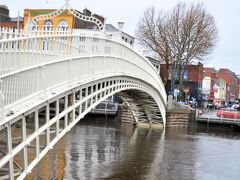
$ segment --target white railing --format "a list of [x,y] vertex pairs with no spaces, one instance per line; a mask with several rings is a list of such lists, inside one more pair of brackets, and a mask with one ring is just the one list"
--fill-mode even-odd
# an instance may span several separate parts
[[[141,77],[147,81],[152,80],[151,84],[161,91],[163,97],[165,98],[165,91],[162,83],[155,69],[150,62],[133,50],[131,46],[121,42],[108,39],[102,32],[75,30],[71,30],[62,33],[53,31],[47,32],[38,32],[33,36],[17,37],[0,41],[0,79],[2,79],[2,85],[1,89],[5,98],[4,102],[4,106],[7,106],[21,99],[44,89],[44,71],[43,67],[47,64],[61,62],[59,61],[64,61],[69,58],[73,59],[78,58],[98,57],[107,57],[109,56],[121,59],[133,64],[137,67],[140,67],[145,70],[140,72],[135,72],[137,76]],[[130,72],[134,68],[129,65],[125,70]],[[115,68],[110,65],[108,71]],[[149,78],[144,78],[148,73]],[[128,64],[123,62],[122,66]],[[16,89],[20,91],[16,93]],[[128,69],[130,66],[132,69]]]
[[103,33],[100,31],[94,30],[76,29],[68,29],[64,30],[60,28],[61,29],[53,29],[53,28],[46,31],[47,30],[42,29],[30,31],[30,32],[26,30],[13,28],[4,27],[0,27],[0,40],[13,39],[24,37],[38,36],[53,35],[84,35],[99,36],[103,36]]
[[124,43],[124,45],[117,42],[113,43],[113,41],[105,36],[102,32],[98,31],[77,30],[59,31],[56,30],[52,31],[42,31],[32,32],[29,34],[21,30],[19,34],[14,32],[13,29],[2,29],[2,39],[0,42],[0,76],[6,74],[16,71],[24,69],[28,67],[39,65],[39,64],[48,63],[56,60],[56,56],[71,56],[75,55],[79,56],[100,55],[106,55],[113,54],[118,57],[123,55],[127,56],[130,55],[120,49],[129,44]]

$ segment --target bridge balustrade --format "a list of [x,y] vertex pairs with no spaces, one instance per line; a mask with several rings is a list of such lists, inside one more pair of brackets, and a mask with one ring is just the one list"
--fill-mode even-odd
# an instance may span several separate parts
[[[138,78],[147,79],[147,81],[152,80],[152,84],[163,93],[165,93],[165,91],[160,79],[153,66],[148,61],[132,50],[131,46],[121,42],[114,41],[105,37],[98,32],[93,36],[94,32],[87,33],[87,31],[76,30],[76,31],[61,32],[58,34],[54,32],[40,32],[36,33],[36,36],[17,37],[0,41],[0,67],[0,77],[2,81],[2,91],[4,98],[4,106],[8,106],[17,101],[38,92],[43,91],[57,84],[59,79],[51,79],[50,75],[51,72],[64,74],[64,73],[69,74],[62,79],[69,82],[73,77],[69,77],[71,73],[69,73],[75,66],[77,60],[82,59],[83,66],[79,68],[81,72],[81,77],[85,76],[89,76],[93,73],[97,73],[101,69],[100,71],[105,73],[126,72],[133,72]],[[115,58],[117,61],[107,61],[111,58]],[[92,73],[90,69],[85,68],[92,65]],[[98,57],[105,60],[96,60]],[[55,63],[55,68],[50,65]]]

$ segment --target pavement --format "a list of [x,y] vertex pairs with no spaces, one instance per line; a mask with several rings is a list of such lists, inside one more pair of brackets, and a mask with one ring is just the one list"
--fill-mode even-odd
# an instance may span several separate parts
[[201,109],[202,113],[203,114],[199,115],[199,117],[208,118],[218,118],[216,115],[216,111],[218,110],[211,110],[205,109]]

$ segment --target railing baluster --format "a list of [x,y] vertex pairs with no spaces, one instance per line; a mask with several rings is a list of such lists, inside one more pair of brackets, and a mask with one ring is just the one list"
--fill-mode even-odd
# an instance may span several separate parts
[[14,180],[14,169],[13,162],[12,147],[12,139],[11,126],[10,121],[7,125],[7,136],[8,152],[9,157],[10,155],[9,164],[9,172],[10,180]]
[[[25,134],[27,133],[26,130],[26,118],[27,117],[23,116],[22,121],[22,132],[23,142],[26,142],[27,135]],[[27,146],[24,146],[23,153],[23,158],[24,170],[26,170],[28,166],[28,159]]]

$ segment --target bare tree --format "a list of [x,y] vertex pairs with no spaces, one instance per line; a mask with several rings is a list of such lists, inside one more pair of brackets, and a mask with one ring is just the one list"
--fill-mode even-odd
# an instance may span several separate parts
[[136,33],[138,39],[141,44],[153,52],[157,57],[165,62],[166,66],[164,74],[162,78],[165,85],[166,85],[169,75],[169,71],[170,65],[174,65],[181,72],[183,71],[187,64],[194,60],[203,61],[212,51],[216,43],[217,39],[217,33],[218,33],[213,16],[207,13],[202,4],[193,4],[187,7],[186,4],[179,3],[172,11],[164,13],[162,12],[156,13],[154,7],[148,8],[144,13],[143,17],[140,19]]

